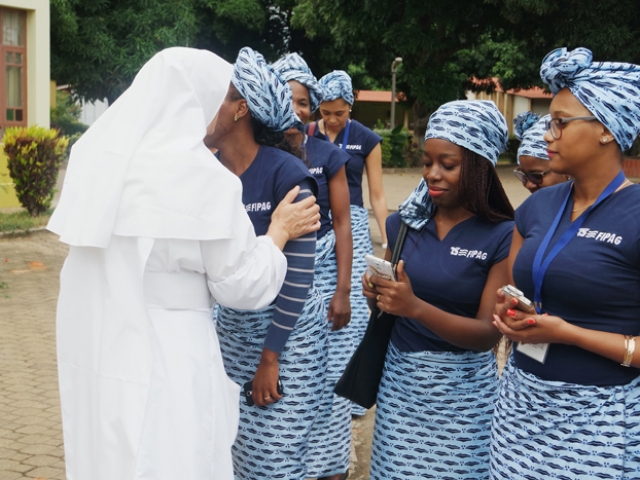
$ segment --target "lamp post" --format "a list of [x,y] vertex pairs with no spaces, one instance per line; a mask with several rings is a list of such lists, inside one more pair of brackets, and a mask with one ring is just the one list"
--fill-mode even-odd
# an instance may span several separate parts
[[392,80],[392,84],[391,107],[391,119],[390,121],[391,129],[393,129],[395,125],[395,111],[396,89],[396,76],[397,66],[404,60],[400,57],[396,57],[391,66]]

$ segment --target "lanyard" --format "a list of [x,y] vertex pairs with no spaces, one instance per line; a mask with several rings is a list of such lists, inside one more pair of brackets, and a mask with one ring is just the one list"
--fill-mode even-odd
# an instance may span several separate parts
[[550,264],[555,257],[570,241],[577,233],[592,210],[613,193],[625,182],[625,173],[621,171],[610,183],[599,196],[594,204],[592,205],[573,222],[553,247],[543,262],[544,253],[549,245],[551,240],[557,229],[566,207],[573,187],[572,186],[567,195],[553,222],[545,236],[537,251],[534,259],[532,272],[534,287],[534,304],[538,314],[542,314],[542,307],[541,290],[545,274]]
[[[348,143],[349,137],[350,127],[351,121],[347,120],[346,126],[344,130],[343,142],[342,143],[341,149],[345,151]],[[325,132],[325,138],[328,142],[329,141],[329,137],[328,137]]]

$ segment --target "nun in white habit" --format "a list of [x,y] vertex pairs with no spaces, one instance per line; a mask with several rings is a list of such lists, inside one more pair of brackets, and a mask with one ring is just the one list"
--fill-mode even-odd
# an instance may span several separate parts
[[237,431],[239,387],[226,377],[211,316],[212,301],[237,309],[256,309],[266,307],[279,292],[286,272],[286,260],[280,251],[287,240],[319,228],[317,208],[312,202],[282,205],[277,209],[267,236],[257,238],[241,202],[241,182],[219,163],[202,142],[215,126],[215,116],[227,91],[233,66],[209,51],[173,47],[156,54],[140,71],[131,86],[82,137],[73,148],[60,203],[47,227],[71,247],[61,274],[61,288],[57,313],[57,345],[67,477],[71,480],[200,480],[233,478],[230,449]]

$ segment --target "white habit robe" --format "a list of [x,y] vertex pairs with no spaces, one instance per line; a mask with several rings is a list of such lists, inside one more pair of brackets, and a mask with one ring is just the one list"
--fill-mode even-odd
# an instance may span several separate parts
[[237,432],[240,387],[229,380],[224,371],[211,311],[213,299],[232,308],[259,309],[269,304],[280,290],[286,271],[286,259],[268,237],[257,237],[241,202],[242,187],[238,178],[221,165],[203,144],[204,136],[227,92],[233,66],[209,51],[173,47],[155,55],[140,71],[130,88],[93,124],[73,148],[60,203],[47,227],[71,247],[63,268],[57,315],[57,347],[67,479],[78,480],[233,480],[230,448]]

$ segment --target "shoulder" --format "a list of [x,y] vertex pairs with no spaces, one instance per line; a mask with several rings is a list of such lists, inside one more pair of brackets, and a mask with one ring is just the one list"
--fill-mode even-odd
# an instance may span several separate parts
[[274,147],[262,146],[261,149],[261,154],[271,165],[273,171],[277,172],[277,176],[283,179],[292,178],[294,182],[311,176],[310,175],[306,166],[301,159],[291,154]]
[[496,240],[511,236],[513,231],[515,222],[511,220],[505,220],[498,222],[492,222],[475,217],[475,222],[471,224],[472,235],[480,235],[491,238]]
[[364,139],[373,146],[378,143],[382,141],[382,137],[369,128],[365,126],[361,123],[356,120],[351,120],[351,129],[353,129],[357,135]]
[[540,214],[544,215],[549,212],[555,214],[571,189],[572,182],[565,182],[563,183],[542,189],[530,195],[516,210],[516,221],[521,221],[525,215]]

